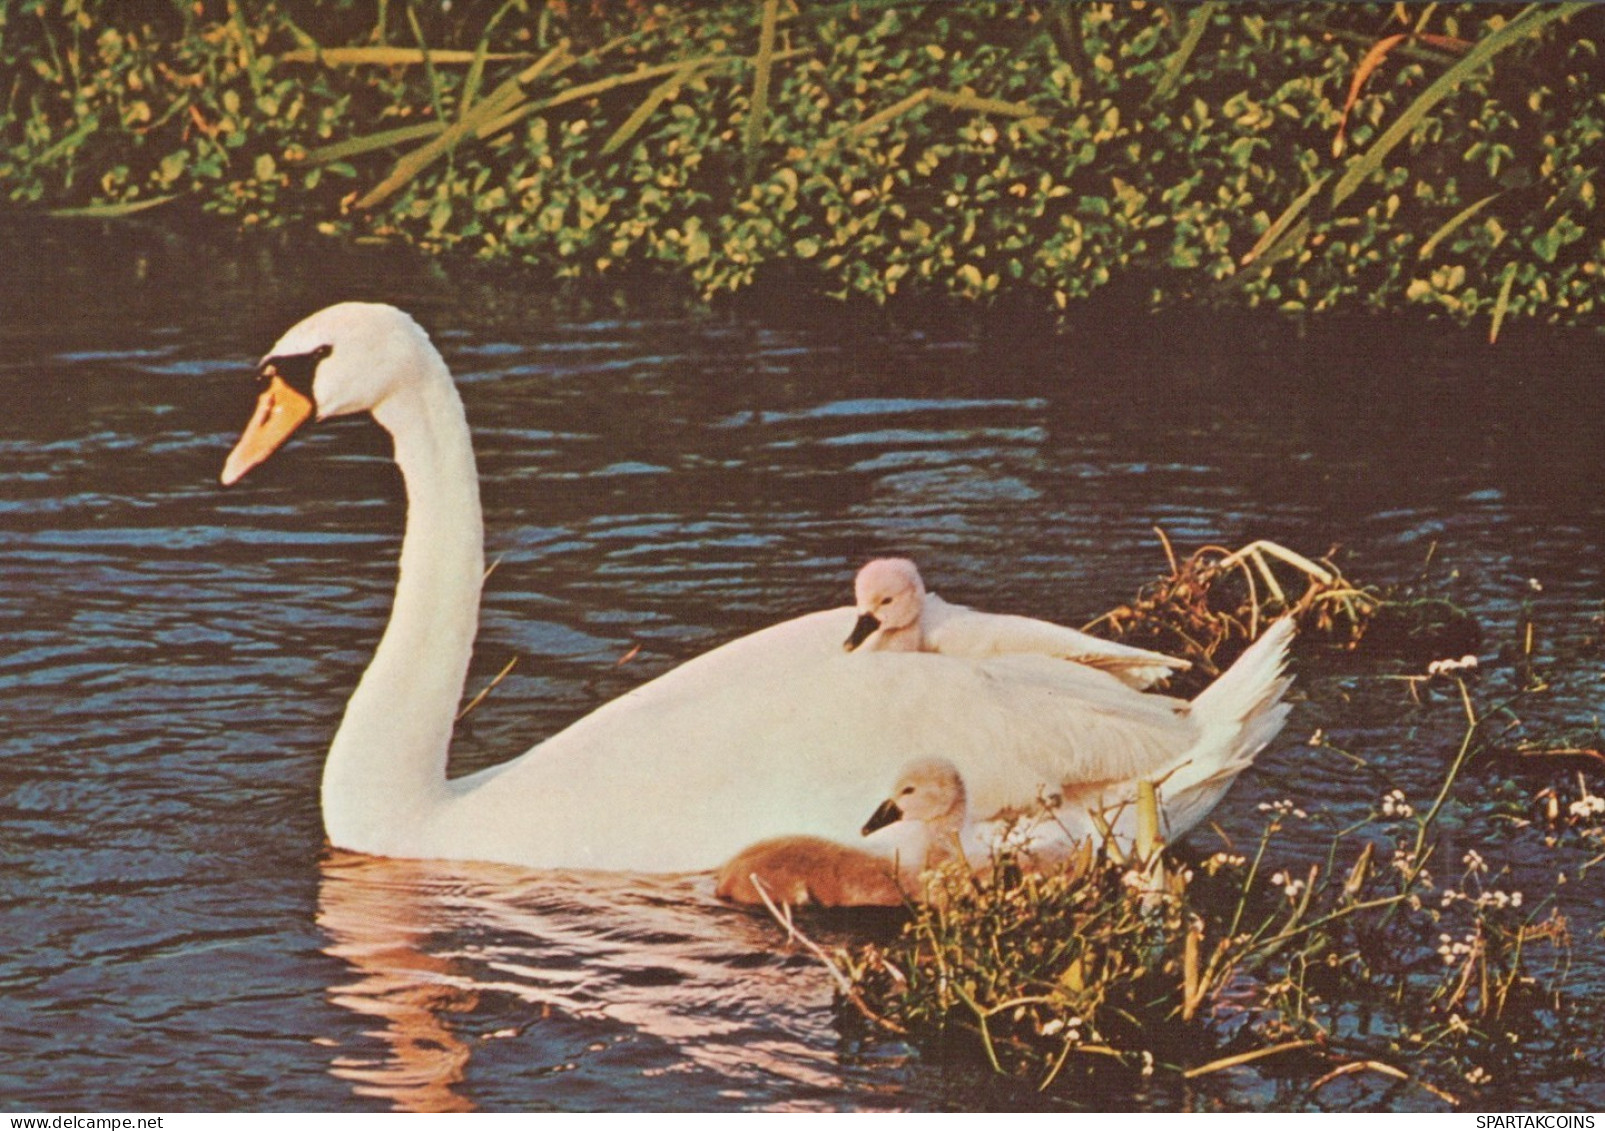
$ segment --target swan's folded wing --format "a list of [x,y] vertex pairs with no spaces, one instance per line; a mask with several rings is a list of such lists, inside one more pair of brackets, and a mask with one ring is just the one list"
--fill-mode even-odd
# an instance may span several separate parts
[[[999,656],[976,660],[925,653],[846,653],[841,646],[856,614],[843,608],[786,622],[713,650],[601,707],[513,762],[452,782],[457,798],[450,836],[471,841],[483,830],[516,828],[531,842],[523,857],[561,866],[671,870],[713,867],[753,842],[779,835],[814,835],[854,845],[864,822],[905,764],[916,758],[942,756],[956,764],[966,784],[974,817],[1024,810],[1070,785],[1117,781],[1162,772],[1193,745],[1199,729],[1181,701],[1133,691],[1101,672],[1040,655]],[[539,822],[531,818],[530,797],[541,798]]]
[[927,597],[923,623],[926,648],[948,655],[976,658],[1017,653],[1038,654],[1074,662],[1106,671],[1131,687],[1142,689],[1192,666],[1187,661],[1106,640],[1050,622],[1015,615],[987,613],[948,603],[933,595]]
[[[1192,749],[1201,737],[1184,701],[1153,694],[1139,694],[1098,671],[1039,655],[1007,655],[968,663],[985,690],[962,688],[966,681],[950,674],[942,678],[950,693],[926,697],[920,719],[910,721],[935,753],[945,754],[958,764],[969,789],[971,812],[978,820],[1027,807],[1037,798],[1165,774]],[[962,735],[962,750],[943,750],[943,735],[950,744]]]

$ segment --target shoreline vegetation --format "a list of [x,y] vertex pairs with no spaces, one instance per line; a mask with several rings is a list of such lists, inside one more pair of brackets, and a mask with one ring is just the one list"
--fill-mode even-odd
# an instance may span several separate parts
[[[1280,615],[1299,619],[1301,656],[1352,655],[1372,678],[1396,679],[1423,711],[1461,717],[1458,739],[1442,727],[1442,777],[1433,795],[1408,797],[1366,751],[1341,749],[1317,730],[1303,756],[1340,759],[1372,803],[1366,816],[1345,822],[1303,808],[1296,796],[1262,803],[1258,840],[1234,842],[1218,826],[1172,851],[1163,841],[1154,788],[1138,793],[1135,843],[1087,846],[1061,871],[1034,873],[1006,848],[972,872],[973,861],[943,867],[925,879],[927,895],[896,936],[823,948],[808,938],[789,909],[769,907],[789,937],[830,966],[844,1029],[869,1041],[905,1041],[954,1063],[975,1065],[1049,1101],[1121,1094],[1154,1086],[1192,1089],[1251,1064],[1277,1081],[1283,1105],[1315,1109],[1386,1101],[1390,1108],[1499,1106],[1535,1083],[1598,1072],[1587,1016],[1571,978],[1573,932],[1597,933],[1597,914],[1568,892],[1605,858],[1605,804],[1575,767],[1604,761],[1599,736],[1543,736],[1521,721],[1527,705],[1554,688],[1534,662],[1541,630],[1524,614],[1515,641],[1500,648],[1499,674],[1480,671],[1481,629],[1468,614],[1418,586],[1389,591],[1351,584],[1335,567],[1263,542],[1232,552],[1212,546],[1180,559],[1161,534],[1170,569],[1131,602],[1088,625],[1132,644],[1166,640],[1202,668],[1224,663]],[[1467,778],[1492,764],[1526,760],[1557,785],[1507,798],[1506,831],[1456,835]],[[1538,837],[1555,869],[1538,876],[1496,862],[1506,838]],[[1286,842],[1290,826],[1326,827],[1329,846],[1299,849]]]
[[887,306],[950,301],[1013,302],[1055,318],[1099,298],[1142,308],[1264,309],[1285,315],[1425,311],[1497,334],[1508,323],[1592,326],[1601,307],[1605,228],[1597,222],[1598,155],[1605,132],[1605,9],[1587,4],[924,3],[872,0],[807,5],[771,0],[709,4],[538,0],[26,0],[0,8],[0,59],[10,80],[0,110],[0,186],[12,214],[193,225],[404,245],[447,260],[528,266],[550,277],[604,283],[665,276],[705,301],[773,285]]

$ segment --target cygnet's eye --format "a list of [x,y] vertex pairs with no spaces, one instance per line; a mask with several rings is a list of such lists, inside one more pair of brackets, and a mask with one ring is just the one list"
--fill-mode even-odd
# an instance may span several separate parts
[[915,787],[909,785],[902,790],[900,796],[908,796],[915,792]]
[[879,603],[882,607],[891,603],[893,599],[890,595],[882,599]]

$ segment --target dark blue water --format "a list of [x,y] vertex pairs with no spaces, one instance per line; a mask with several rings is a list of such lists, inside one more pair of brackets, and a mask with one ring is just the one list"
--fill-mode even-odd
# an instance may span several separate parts
[[[1183,550],[1270,537],[1379,584],[1426,578],[1484,621],[1491,682],[1523,606],[1531,608],[1556,690],[1524,706],[1527,725],[1589,723],[1600,710],[1604,427],[1599,342],[1534,332],[1491,351],[1475,340],[1365,322],[1309,339],[1184,320],[1102,322],[1060,341],[936,337],[678,315],[641,295],[625,304],[553,296],[524,280],[453,282],[408,261],[314,247],[219,251],[119,229],[15,229],[3,234],[12,271],[0,284],[0,673],[0,1095],[9,1109],[920,1109],[1041,1103],[900,1045],[851,1039],[833,1016],[831,978],[764,919],[718,905],[708,878],[593,877],[365,859],[326,850],[316,804],[323,751],[387,615],[401,515],[400,486],[374,426],[345,422],[311,432],[241,486],[224,493],[215,477],[251,406],[253,361],[295,319],[337,298],[385,299],[410,308],[433,333],[461,382],[481,461],[492,574],[470,691],[519,663],[457,738],[456,768],[497,762],[680,659],[768,623],[846,600],[855,566],[880,552],[910,553],[948,599],[1079,624],[1125,598],[1163,566],[1155,526]],[[1365,815],[1391,786],[1428,800],[1462,731],[1458,706],[1444,696],[1413,704],[1396,668],[1340,671],[1311,662],[1288,731],[1216,812],[1228,835],[1253,837],[1261,803],[1289,796],[1316,816],[1287,840],[1290,857],[1318,852],[1334,827]],[[1545,785],[1574,783],[1571,768],[1475,766],[1451,815],[1455,839],[1532,875],[1576,867],[1508,819]],[[1435,1106],[1427,1095],[1355,1079],[1311,1095],[1250,1070],[1094,1103],[1134,1107]],[[1605,990],[1597,882],[1573,883],[1574,988],[1586,1004]],[[1572,1077],[1495,1093],[1501,1102],[1601,1107],[1599,1083]],[[1371,762],[1367,771],[1305,741],[1316,728]],[[821,925],[827,946],[853,939],[854,926]]]

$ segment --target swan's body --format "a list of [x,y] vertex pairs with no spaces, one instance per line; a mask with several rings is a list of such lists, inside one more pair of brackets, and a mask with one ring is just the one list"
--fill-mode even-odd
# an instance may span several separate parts
[[1191,666],[1188,661],[1094,637],[1074,629],[1024,616],[986,613],[947,602],[926,589],[916,565],[907,559],[887,558],[867,562],[855,578],[855,609],[860,616],[845,646],[865,651],[921,651],[972,658],[1021,653],[1039,654],[1079,663],[1107,672],[1134,688],[1143,689]]
[[449,742],[475,633],[484,557],[477,475],[462,403],[441,356],[412,319],[391,307],[349,303],[325,309],[291,328],[263,363],[264,393],[222,476],[229,484],[265,458],[306,418],[367,410],[392,435],[409,502],[392,618],[330,747],[321,790],[328,839],[337,847],[386,856],[473,859],[529,866],[675,871],[711,868],[758,840],[793,833],[848,842],[857,831],[863,803],[904,763],[939,749],[954,762],[968,787],[970,811],[979,821],[1034,807],[1040,796],[1057,793],[1072,807],[1133,791],[1137,780],[1173,774],[1197,800],[1176,811],[1191,824],[1279,729],[1284,716],[1282,666],[1291,629],[1278,625],[1193,703],[1134,692],[1095,670],[1032,654],[973,659],[933,654],[848,654],[840,647],[856,616],[850,607],[798,617],[718,648],[616,699],[511,762],[451,781],[446,774]]
[[715,880],[717,897],[739,903],[756,904],[768,901],[791,906],[814,905],[823,907],[900,906],[921,895],[921,874],[965,854],[961,843],[967,813],[966,794],[960,772],[946,759],[924,759],[905,767],[890,795],[875,811],[861,831],[870,839],[865,847],[850,846],[818,837],[796,836],[776,838],[748,847],[719,869]]

